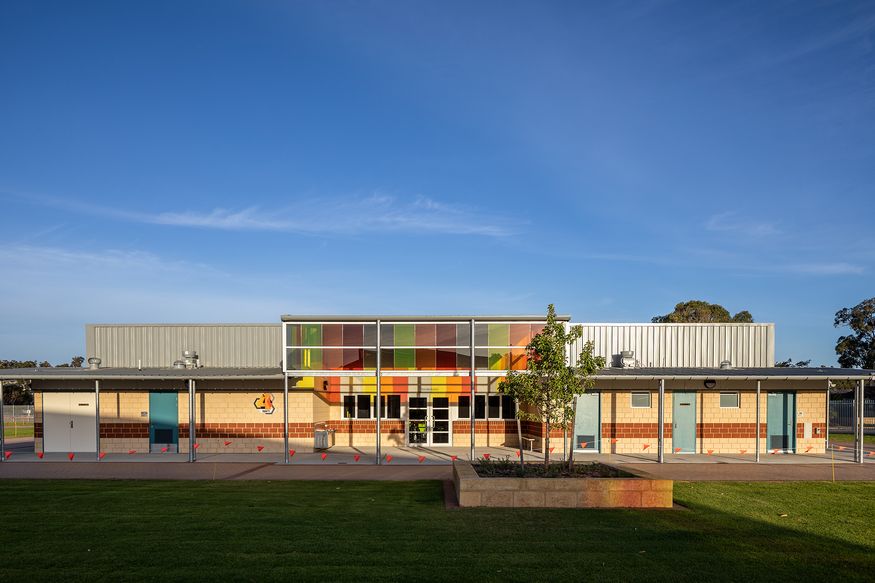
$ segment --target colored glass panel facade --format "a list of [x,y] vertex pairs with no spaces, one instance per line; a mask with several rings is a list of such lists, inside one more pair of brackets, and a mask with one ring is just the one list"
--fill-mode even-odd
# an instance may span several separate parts
[[[471,325],[467,322],[390,322],[380,324],[381,368],[385,370],[404,371],[438,371],[469,370],[471,366]],[[367,371],[376,369],[376,323],[326,323],[286,323],[286,370],[293,371],[310,370],[314,371],[349,370]],[[509,370],[525,370],[527,362],[526,346],[543,327],[544,323],[485,322],[474,324],[475,341],[474,364],[476,369],[489,374]]]

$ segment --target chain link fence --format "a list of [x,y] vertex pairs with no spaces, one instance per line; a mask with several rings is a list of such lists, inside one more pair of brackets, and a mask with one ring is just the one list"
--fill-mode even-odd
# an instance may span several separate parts
[[34,405],[5,405],[3,413],[5,434],[5,438],[24,437],[33,437],[34,415]]

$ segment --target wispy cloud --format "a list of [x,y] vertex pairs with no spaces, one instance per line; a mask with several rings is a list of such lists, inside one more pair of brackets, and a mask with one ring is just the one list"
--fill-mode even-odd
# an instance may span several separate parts
[[706,221],[705,226],[706,229],[713,232],[726,232],[735,233],[751,237],[762,237],[776,235],[781,233],[775,222],[762,221],[754,220],[739,216],[737,212],[733,211],[728,211],[713,215]]
[[238,231],[270,231],[317,235],[336,235],[387,232],[423,234],[472,235],[491,237],[511,236],[522,224],[519,220],[500,216],[463,205],[448,204],[425,196],[417,196],[410,199],[382,193],[376,193],[366,196],[328,197],[308,197],[284,208],[270,209],[254,206],[236,209],[216,208],[202,210],[190,209],[175,211],[141,211],[109,208],[84,202],[53,197],[26,195],[11,195],[16,198],[38,204],[98,216],[109,217],[119,220],[167,226]]
[[852,264],[845,262],[828,262],[826,263],[813,263],[788,265],[783,268],[787,272],[809,275],[820,275],[824,276],[831,275],[860,275],[865,273],[865,269],[863,266]]

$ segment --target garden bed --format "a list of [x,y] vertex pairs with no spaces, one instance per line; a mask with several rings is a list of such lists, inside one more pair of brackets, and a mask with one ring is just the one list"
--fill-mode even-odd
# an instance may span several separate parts
[[624,478],[634,477],[632,475],[617,468],[596,462],[575,463],[569,470],[567,463],[557,462],[552,463],[547,466],[539,462],[522,464],[506,459],[486,459],[478,460],[473,466],[479,477],[484,478],[506,477],[541,478]]
[[456,460],[453,469],[453,479],[459,505],[463,507],[531,507],[554,508],[671,508],[673,503],[673,481],[633,477],[618,469],[602,464],[580,464],[578,471],[600,474],[609,471],[628,477],[592,477],[576,474],[564,478],[557,469],[555,477],[527,477],[529,469],[534,472],[536,464],[526,465],[526,477],[519,477],[519,465],[507,478],[495,472],[488,477],[481,476],[477,471],[489,472],[507,466],[507,471],[512,472],[512,463],[480,463],[477,470],[470,462]]

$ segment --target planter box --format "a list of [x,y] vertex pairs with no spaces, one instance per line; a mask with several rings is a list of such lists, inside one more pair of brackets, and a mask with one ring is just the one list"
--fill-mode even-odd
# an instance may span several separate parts
[[470,462],[456,460],[453,465],[453,477],[456,494],[461,507],[526,507],[549,508],[671,508],[673,501],[673,480],[634,478],[483,478],[478,475]]

